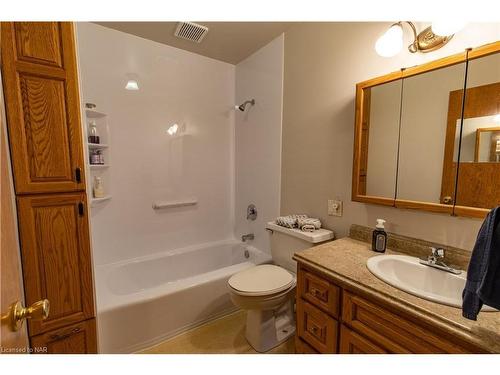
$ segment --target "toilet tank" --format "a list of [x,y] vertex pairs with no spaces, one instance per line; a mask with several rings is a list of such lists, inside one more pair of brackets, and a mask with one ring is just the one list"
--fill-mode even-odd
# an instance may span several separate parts
[[334,234],[332,231],[325,229],[320,229],[313,232],[304,232],[297,229],[291,229],[279,226],[273,222],[269,222],[266,227],[271,232],[271,253],[274,263],[296,274],[296,262],[292,259],[295,252],[309,248],[334,239]]

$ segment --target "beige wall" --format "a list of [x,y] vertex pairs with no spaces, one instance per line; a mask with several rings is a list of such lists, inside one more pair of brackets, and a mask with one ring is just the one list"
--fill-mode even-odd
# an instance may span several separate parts
[[[285,33],[285,59],[284,82],[281,214],[303,212],[319,217],[327,228],[333,229],[339,237],[345,236],[351,223],[374,226],[376,218],[381,217],[388,221],[387,230],[399,233],[468,249],[472,249],[481,221],[438,214],[426,213],[351,202],[351,181],[353,142],[355,83],[399,69],[462,51],[467,47],[480,45],[500,39],[500,26],[496,24],[476,24],[470,25],[454,37],[444,49],[428,54],[411,54],[405,51],[392,58],[379,58],[373,47],[376,40],[390,25],[381,23],[315,23],[296,25]],[[338,198],[344,201],[344,217],[327,217],[327,200]]]

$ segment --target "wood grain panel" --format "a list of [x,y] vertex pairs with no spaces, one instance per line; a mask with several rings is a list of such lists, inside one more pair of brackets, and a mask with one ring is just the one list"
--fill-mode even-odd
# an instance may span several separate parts
[[341,324],[340,335],[339,354],[387,354],[388,352],[382,348],[373,343],[366,338],[358,334],[354,331]]
[[307,302],[303,300],[297,300],[297,325],[298,335],[314,348],[321,353],[336,353],[337,349],[338,326],[338,322],[323,312]]
[[340,288],[330,283],[326,280],[316,275],[303,270],[300,271],[298,279],[298,289],[301,298],[302,298],[313,304],[338,319],[340,312]]
[[295,352],[298,354],[319,354],[316,350],[296,335],[295,338]]
[[[42,23],[32,22],[20,23],[2,22],[2,67],[9,133],[16,194],[61,192],[85,190],[85,186],[82,131],[80,124],[80,112],[73,30],[71,23]],[[80,169],[81,180],[77,180],[77,169]]]
[[28,305],[45,298],[49,300],[51,305],[49,319],[42,321],[35,321],[29,322],[29,333],[34,335],[72,323],[94,317],[91,259],[90,251],[88,227],[85,211],[83,217],[79,213],[79,203],[86,205],[85,193],[72,193],[70,194],[26,196],[18,197],[18,208],[22,253],[22,259],[26,299]]
[[51,65],[62,67],[61,34],[59,28],[59,23],[55,22],[16,22],[14,26],[16,37],[17,59],[37,63]]
[[369,337],[372,342],[378,346],[391,353],[466,353],[468,351],[462,347],[444,339],[426,329],[385,309],[351,293],[344,291],[343,298],[342,321],[347,325],[364,336]]
[[30,177],[30,181],[36,182],[51,181],[72,181],[74,172],[72,168],[66,113],[64,85],[62,81],[48,79],[22,74],[20,78],[20,87],[24,119],[24,126],[26,134],[26,143]]
[[90,354],[97,353],[96,340],[96,326],[95,319],[91,319],[86,321],[75,324],[56,330],[32,337],[31,344],[34,353],[63,354]]
[[[8,147],[5,134],[6,128],[3,122],[3,108],[0,107],[0,223],[0,315],[6,314],[12,303],[19,301],[23,301],[24,297],[22,285],[22,274],[20,256],[20,250],[18,240],[18,232],[16,224],[17,219],[15,211],[15,205],[8,154]],[[21,327],[18,331],[13,332],[7,324],[0,324],[0,347],[6,351],[10,349],[14,350],[14,354],[18,349],[21,354],[28,346],[28,338],[26,326]],[[0,99],[0,106],[3,104]]]

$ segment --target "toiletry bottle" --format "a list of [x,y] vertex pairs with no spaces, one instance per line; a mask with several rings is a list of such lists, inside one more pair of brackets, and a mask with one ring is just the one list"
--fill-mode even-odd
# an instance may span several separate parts
[[99,177],[95,177],[94,180],[93,194],[94,198],[103,198],[104,196],[104,187],[103,189],[102,179]]
[[386,221],[382,219],[377,219],[377,223],[376,228],[373,232],[372,237],[372,250],[374,251],[383,253],[386,249],[387,239],[387,234],[385,231],[384,224]]
[[96,158],[97,164],[104,165],[104,157],[101,150],[97,150],[96,153],[97,154]]
[[100,138],[98,134],[97,127],[97,125],[95,121],[91,121],[89,125],[89,132],[88,141],[89,143],[98,144],[100,143]]
[[93,165],[100,164],[100,154],[96,151],[98,150],[91,150],[90,157],[90,164]]

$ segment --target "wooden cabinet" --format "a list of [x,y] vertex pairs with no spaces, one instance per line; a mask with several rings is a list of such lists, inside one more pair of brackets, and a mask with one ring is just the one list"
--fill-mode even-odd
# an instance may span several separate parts
[[299,336],[304,339],[307,343],[318,351],[324,353],[335,353],[337,349],[338,322],[328,315],[307,302],[303,301],[297,305],[297,328]]
[[29,329],[30,335],[36,335],[45,331],[90,318],[94,316],[91,258],[90,252],[88,226],[86,207],[86,198],[84,193],[71,193],[51,195],[33,195],[18,197],[18,212],[26,303],[29,305],[42,299],[48,299],[50,303],[50,314],[47,320],[41,321],[29,321]]
[[310,302],[324,311],[329,312],[333,317],[338,318],[340,310],[340,288],[317,276],[312,273],[304,271],[299,274],[298,284],[298,288],[303,299]]
[[16,194],[63,192],[85,190],[83,153],[74,40],[71,23],[49,22],[3,22],[1,27],[2,37],[2,68],[11,152]]
[[38,354],[44,353],[53,354],[88,354],[97,353],[96,340],[96,334],[95,319],[91,319],[86,321],[75,324],[33,337],[31,341],[31,346],[33,353]]
[[341,325],[341,332],[339,348],[339,354],[385,354],[388,352],[364,337],[358,334],[354,331],[348,328],[345,325]]
[[296,352],[301,353],[311,353],[310,348],[320,353],[341,353],[345,354],[376,353],[474,353],[483,351],[435,327],[430,327],[417,319],[411,318],[389,306],[379,302],[359,296],[356,292],[345,288],[311,269],[299,263],[298,269],[297,308],[297,329]]
[[12,165],[17,203],[25,298],[27,306],[42,299],[48,299],[50,303],[49,318],[43,321],[28,321],[29,334],[32,347],[46,347],[50,353],[96,353],[96,330],[88,217],[85,187],[83,142],[81,125],[73,24],[62,22],[1,22],[1,43],[2,71]]

